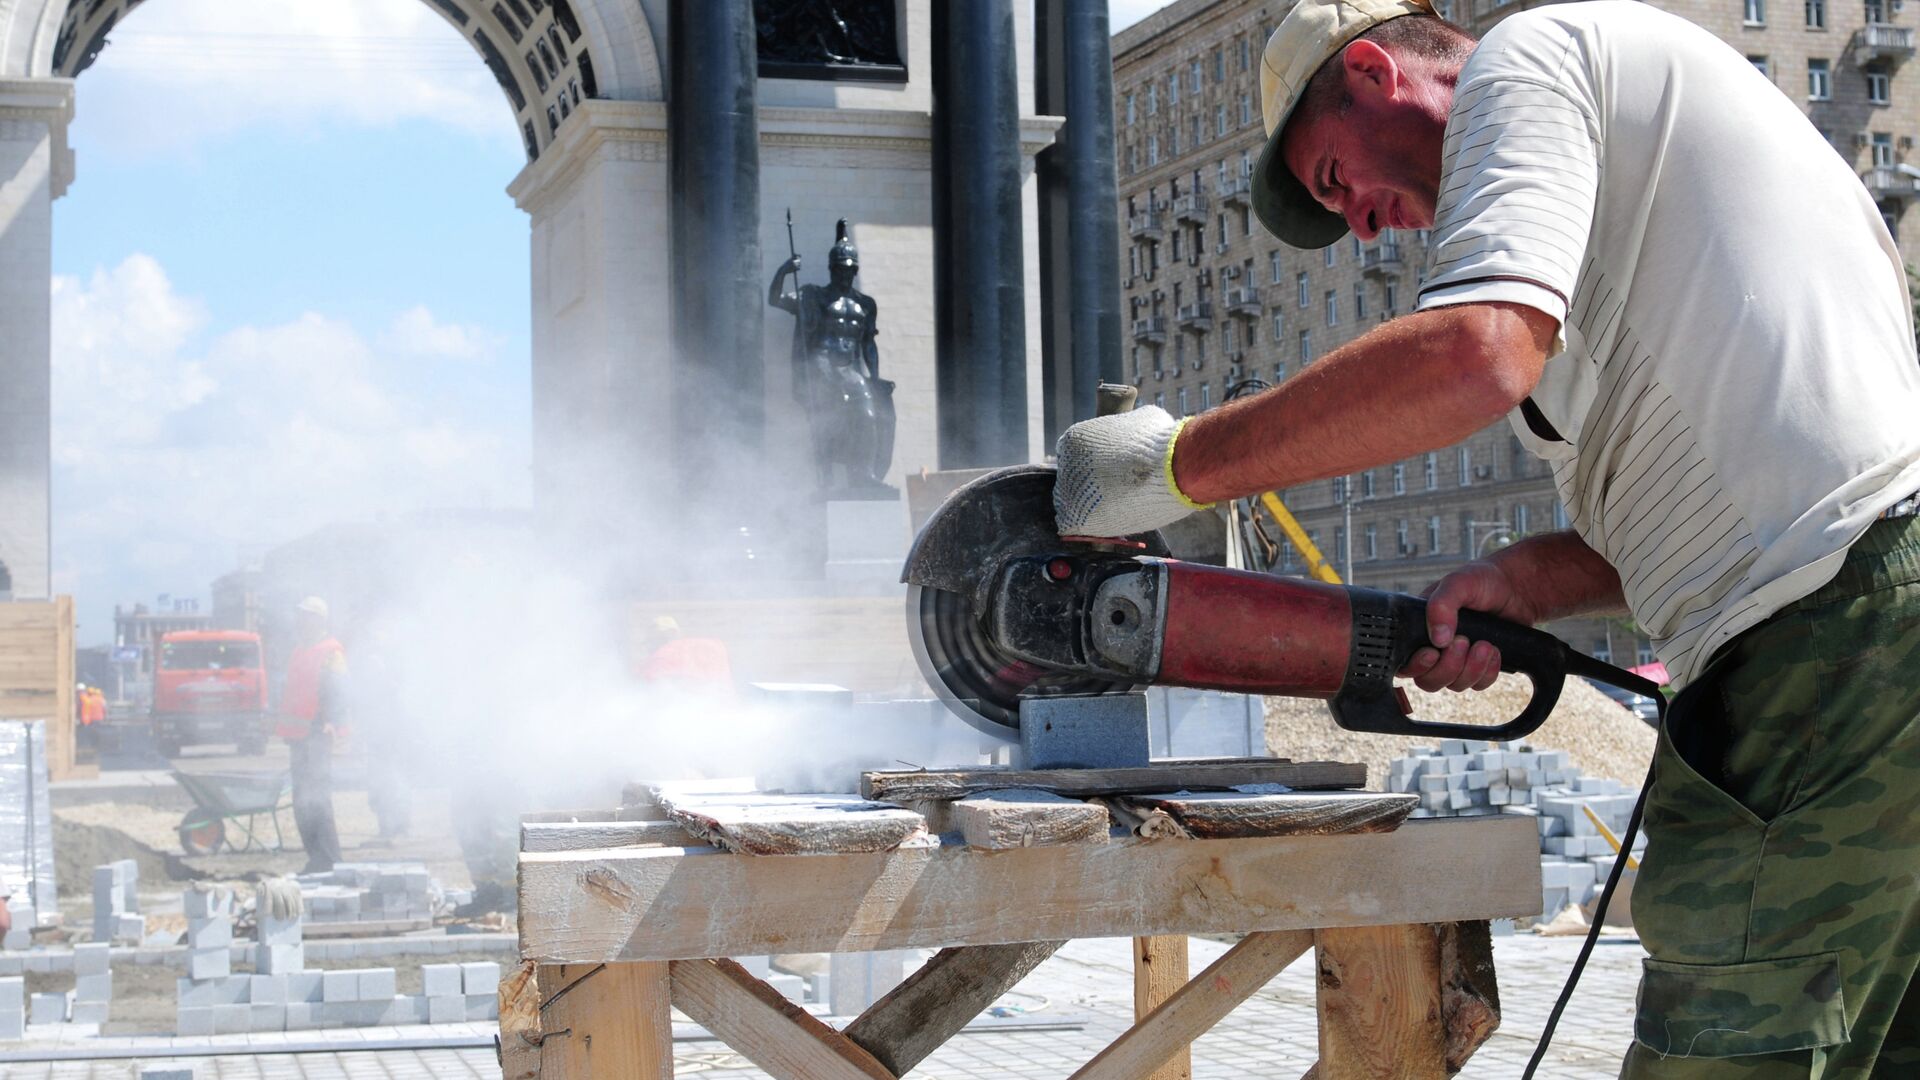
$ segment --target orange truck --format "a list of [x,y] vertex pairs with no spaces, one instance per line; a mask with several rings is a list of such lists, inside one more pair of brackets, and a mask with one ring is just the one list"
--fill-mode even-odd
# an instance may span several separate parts
[[268,730],[267,687],[260,636],[244,630],[175,631],[162,636],[155,668],[151,713],[152,734],[157,750],[165,757],[176,757],[184,746],[211,743],[233,743],[245,756],[264,752]]

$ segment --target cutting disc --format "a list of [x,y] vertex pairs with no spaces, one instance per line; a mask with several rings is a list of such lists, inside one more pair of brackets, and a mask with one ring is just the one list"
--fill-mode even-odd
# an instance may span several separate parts
[[[985,631],[985,606],[998,570],[1009,558],[1077,547],[1077,543],[1062,540],[1054,530],[1052,496],[1054,471],[1050,466],[1025,465],[996,470],[959,488],[934,511],[918,536],[906,564],[908,634],[920,671],[940,699],[972,727],[1005,740],[1018,737],[1020,699],[1024,696],[1087,695],[1134,690],[1134,684],[1044,668],[1007,654]],[[1126,541],[1143,554],[1166,555],[1165,545],[1155,533]]]

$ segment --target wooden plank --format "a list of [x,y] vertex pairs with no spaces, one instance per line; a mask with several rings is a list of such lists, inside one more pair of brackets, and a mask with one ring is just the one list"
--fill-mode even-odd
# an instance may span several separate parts
[[[1133,938],[1134,1008],[1136,1023],[1142,1021],[1187,984],[1189,975],[1189,937],[1185,935],[1166,935]],[[1191,1080],[1191,1048],[1184,1042],[1173,1051],[1166,1060],[1144,1075],[1144,1080]]]
[[894,1076],[868,1052],[806,1012],[733,961],[724,959],[676,960],[671,965],[674,1006],[778,1080],[894,1080]]
[[729,851],[757,855],[781,855],[889,851],[909,842],[928,838],[923,817],[903,808],[847,795],[684,794],[662,789],[656,796],[672,821],[691,833]]
[[53,599],[54,669],[52,676],[56,693],[54,721],[48,724],[48,758],[50,779],[56,781],[75,777],[77,764],[76,683],[74,641],[75,622],[72,596],[62,595]]
[[671,1016],[669,1006],[669,967],[664,961],[621,964],[571,964],[540,967],[538,974],[541,998],[540,1080],[669,1080],[673,1075]]
[[1314,936],[1309,930],[1250,934],[1073,1074],[1070,1080],[1128,1080],[1161,1074],[1153,1071],[1201,1035],[1313,945]]
[[675,823],[663,821],[624,822],[603,821],[599,822],[524,822],[521,827],[521,851],[540,851],[583,850],[643,845],[689,846],[702,843]]
[[1449,1074],[1458,1072],[1477,1049],[1498,1029],[1502,1015],[1495,973],[1489,924],[1483,921],[1447,923],[1439,927],[1442,1000],[1446,1032],[1446,1067]]
[[1027,788],[984,792],[951,803],[952,819],[969,846],[994,849],[1086,842],[1105,843],[1109,834],[1109,815],[1106,807]]
[[895,801],[958,799],[989,790],[1015,788],[1040,790],[1077,798],[1184,790],[1189,791],[1226,790],[1240,785],[1277,784],[1296,790],[1354,788],[1365,785],[1365,765],[1335,762],[1295,762],[1258,758],[1164,763],[1131,768],[1023,770],[1003,767],[986,767],[958,770],[878,771],[862,773],[861,793],[868,798]]
[[1537,830],[1532,820],[1514,815],[1415,820],[1390,833],[1200,841],[1137,840],[986,851],[956,846],[788,859],[747,858],[700,849],[642,848],[523,854],[520,859],[520,930],[523,956],[544,962],[654,959],[896,949],[1095,937],[1290,929],[1513,917],[1538,911],[1540,880]]
[[1446,1077],[1446,1033],[1441,1002],[1440,947],[1434,928],[1425,924],[1321,929],[1314,933],[1318,964],[1317,1008],[1320,1018],[1318,1080],[1441,1080]]
[[1145,813],[1156,809],[1170,815],[1192,838],[1213,839],[1254,836],[1309,835],[1391,831],[1399,827],[1419,802],[1419,795],[1369,792],[1291,792],[1278,794],[1208,793],[1180,792],[1122,796],[1120,800]]
[[503,1080],[537,1080],[541,1070],[541,1002],[537,977],[538,966],[527,960],[506,974],[499,984],[498,1003],[500,1050]]
[[868,1051],[896,1076],[903,1076],[963,1028],[1065,943],[1054,941],[949,948],[941,951],[846,1027],[845,1036]]

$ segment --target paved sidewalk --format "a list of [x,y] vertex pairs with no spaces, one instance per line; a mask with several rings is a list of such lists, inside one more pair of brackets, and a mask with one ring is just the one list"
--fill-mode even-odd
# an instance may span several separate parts
[[[1001,1002],[1035,1017],[1085,1021],[1081,1030],[1006,1031],[958,1036],[909,1076],[916,1080],[1062,1080],[1133,1022],[1129,944],[1122,939],[1074,941],[1038,969]],[[235,1036],[226,1055],[168,1059],[195,1068],[196,1080],[372,1080],[498,1078],[493,1049],[353,1049],[371,1039],[403,1038],[410,1033],[451,1034],[443,1028],[375,1029],[298,1033],[305,1039],[323,1035],[336,1046],[322,1053],[276,1053],[270,1036]],[[1311,957],[1303,957],[1194,1045],[1194,1080],[1294,1080],[1316,1059]],[[1630,1033],[1632,1005],[1642,951],[1632,937],[1607,937],[1599,944],[1540,1075],[1557,1080],[1612,1080]],[[1503,1027],[1459,1075],[1466,1080],[1511,1080],[1519,1075],[1581,942],[1524,934],[1494,939],[1504,1017]],[[760,1080],[766,1075],[716,1041],[677,1043],[677,1076],[714,1080]],[[0,1064],[0,1078],[24,1080],[127,1080],[138,1075],[136,1060]],[[1222,943],[1195,939],[1191,952],[1195,973],[1227,949]],[[205,1044],[208,1040],[155,1039],[156,1046]]]

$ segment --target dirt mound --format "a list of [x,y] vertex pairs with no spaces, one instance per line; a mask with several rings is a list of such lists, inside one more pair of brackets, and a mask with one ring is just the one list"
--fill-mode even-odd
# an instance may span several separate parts
[[[161,810],[137,804],[99,803],[55,809],[54,816],[54,845],[57,888],[62,896],[90,896],[93,868],[120,859],[133,859],[138,865],[141,885],[149,888],[166,881],[185,881],[201,876],[179,857],[174,830],[181,813],[176,810]],[[171,853],[162,844],[177,848]]]
[[[1656,739],[1653,728],[1579,678],[1570,678],[1551,716],[1526,742],[1539,749],[1568,750],[1573,764],[1586,774],[1615,778],[1635,788],[1643,782]],[[1298,760],[1340,760],[1367,764],[1369,786],[1379,788],[1385,781],[1387,763],[1417,747],[1433,747],[1435,739],[1348,732],[1335,724],[1324,702],[1310,699],[1268,698],[1265,703],[1266,735],[1269,753]],[[1504,675],[1482,694],[1426,693],[1404,682],[1416,718],[1434,722],[1498,723],[1519,714],[1531,694],[1531,684],[1522,676]]]

